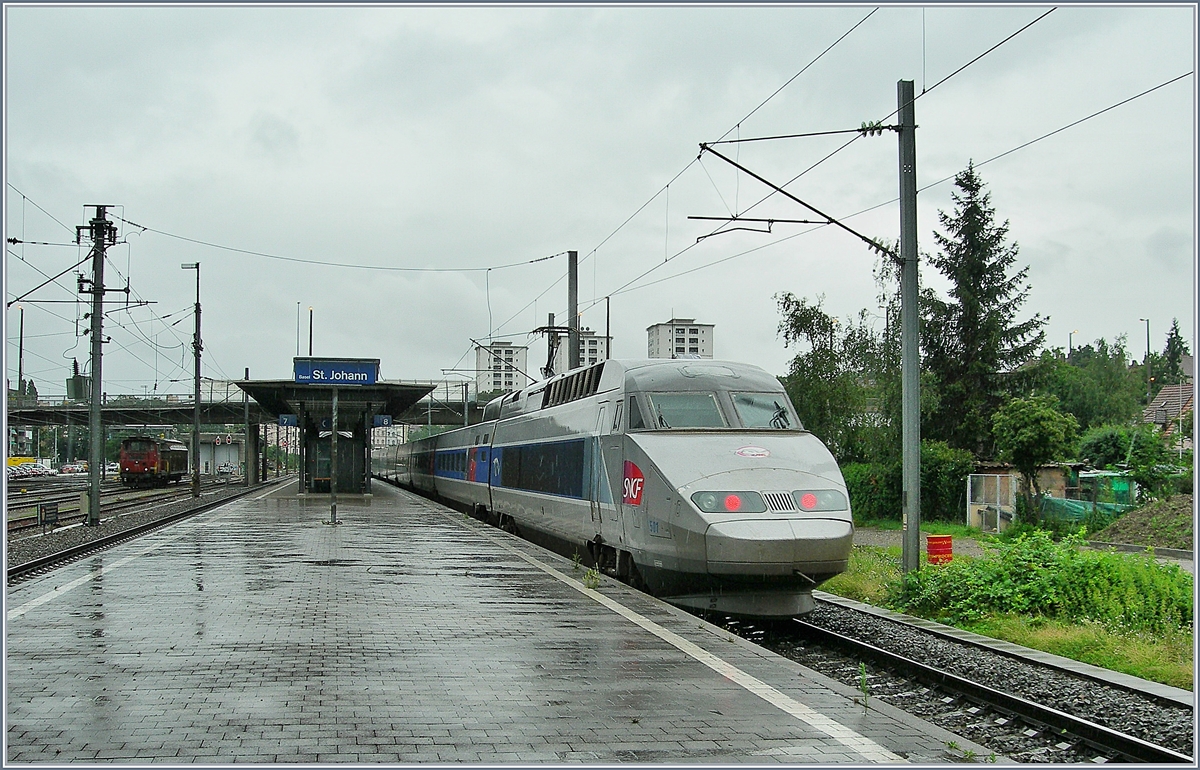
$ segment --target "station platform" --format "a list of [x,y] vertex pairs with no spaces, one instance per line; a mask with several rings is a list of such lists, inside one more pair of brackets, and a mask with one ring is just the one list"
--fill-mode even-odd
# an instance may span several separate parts
[[298,496],[294,483],[231,504],[7,589],[5,763],[225,764],[230,763],[563,763],[776,764],[951,763],[967,749],[987,758],[988,750],[871,698],[864,708],[860,693],[611,579],[584,582],[584,567],[450,509],[378,482],[370,496],[339,495],[338,525],[330,525],[328,495]]

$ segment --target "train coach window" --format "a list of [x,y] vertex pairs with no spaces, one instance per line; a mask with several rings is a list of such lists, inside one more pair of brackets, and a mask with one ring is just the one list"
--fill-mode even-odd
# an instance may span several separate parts
[[656,393],[649,396],[655,428],[663,429],[696,428],[726,428],[726,422],[713,394],[709,393]]
[[761,428],[778,429],[801,429],[801,424],[796,416],[786,395],[778,393],[731,393],[731,399],[744,428],[752,429]]

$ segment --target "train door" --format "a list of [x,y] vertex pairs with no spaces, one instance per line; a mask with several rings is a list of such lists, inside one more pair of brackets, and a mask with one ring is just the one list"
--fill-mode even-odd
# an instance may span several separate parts
[[624,450],[622,428],[622,401],[618,400],[611,405],[611,413],[602,416],[606,423],[599,430],[604,469],[603,483],[607,484],[606,497],[611,500],[604,536],[606,541],[627,545],[622,507],[619,503],[623,482]]
[[604,464],[602,451],[596,451],[600,446],[607,423],[606,419],[608,403],[600,403],[594,434],[596,443],[592,446],[596,448],[591,453],[591,466],[589,476],[589,487],[587,495],[589,500],[590,518],[590,525],[587,539],[593,539],[598,535],[603,535],[603,525],[604,513],[602,509],[602,496],[603,472]]

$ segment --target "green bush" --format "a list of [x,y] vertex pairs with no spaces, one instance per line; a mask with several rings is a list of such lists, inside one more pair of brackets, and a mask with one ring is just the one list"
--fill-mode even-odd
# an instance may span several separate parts
[[[943,441],[928,441],[921,444],[921,517],[923,521],[940,521],[961,523],[965,519],[966,501],[966,478],[974,470],[974,459],[970,452],[951,448]],[[847,463],[841,467],[849,491],[852,511],[858,521],[886,520],[900,521],[902,517],[902,466],[900,462],[890,463]]]
[[1129,430],[1119,426],[1106,425],[1089,429],[1080,440],[1078,455],[1080,459],[1090,463],[1096,468],[1103,470],[1124,462],[1129,446]]
[[1047,532],[1038,531],[988,545],[989,555],[978,560],[962,559],[909,572],[888,597],[889,607],[927,617],[941,618],[951,623],[972,623],[997,613],[1015,613],[1075,622],[1094,621],[1116,630],[1160,632],[1187,627],[1192,623],[1192,577],[1175,565],[1160,565],[1149,556],[1080,549],[1084,539],[1076,533],[1056,543]]
[[975,463],[974,457],[969,451],[952,448],[943,441],[923,441],[921,445],[921,521],[940,521],[960,523],[966,519],[966,479],[974,469]]
[[891,465],[876,463],[847,463],[841,468],[850,498],[851,508],[856,521],[887,520],[899,521],[902,517],[901,470],[899,464]]

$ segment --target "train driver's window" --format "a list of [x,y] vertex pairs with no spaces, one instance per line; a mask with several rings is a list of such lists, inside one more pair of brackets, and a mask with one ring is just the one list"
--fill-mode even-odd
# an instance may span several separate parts
[[779,393],[731,393],[732,401],[744,427],[750,429],[762,428],[779,429],[802,429],[800,423],[794,412],[786,395]]
[[629,422],[628,426],[630,430],[644,429],[647,427],[644,422],[640,409],[638,407],[636,396],[629,396],[628,418]]
[[725,428],[726,424],[714,394],[690,392],[688,393],[656,393],[650,396],[651,409],[656,425],[659,429],[685,428]]

